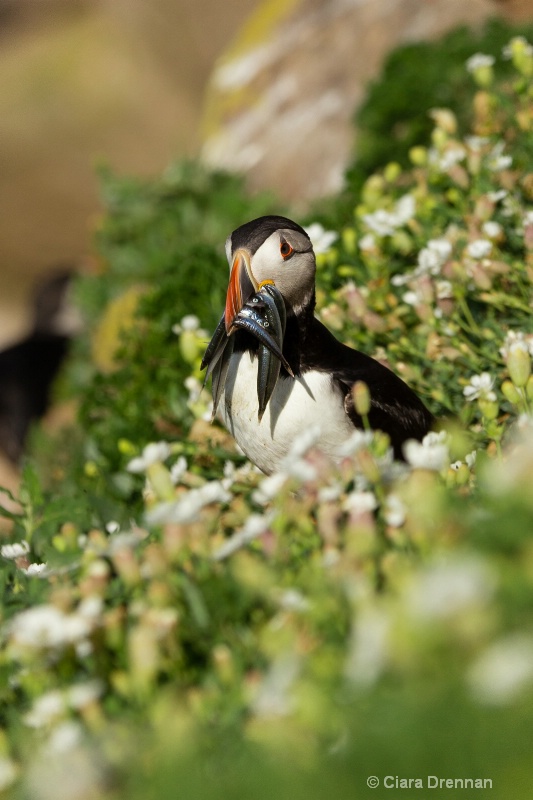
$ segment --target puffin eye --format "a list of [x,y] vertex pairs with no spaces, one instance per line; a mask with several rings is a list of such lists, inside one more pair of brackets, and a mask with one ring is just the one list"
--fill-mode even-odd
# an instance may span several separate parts
[[289,258],[294,252],[294,250],[290,243],[283,239],[280,244],[280,253],[285,260]]

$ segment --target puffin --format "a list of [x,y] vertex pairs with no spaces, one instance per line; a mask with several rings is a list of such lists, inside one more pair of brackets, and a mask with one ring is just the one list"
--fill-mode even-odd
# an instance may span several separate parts
[[53,383],[68,353],[73,336],[79,329],[81,321],[76,310],[69,304],[69,290],[74,272],[67,268],[59,268],[52,272],[35,289],[33,301],[33,328],[25,338],[0,351],[0,449],[14,465],[20,464],[31,425],[44,415],[49,406]]
[[[395,458],[403,460],[403,445],[407,439],[421,440],[432,427],[433,416],[414,392],[393,372],[371,357],[340,342],[315,316],[315,287],[316,261],[311,240],[302,226],[283,216],[270,215],[260,217],[238,227],[226,239],[226,255],[231,269],[224,312],[202,362],[213,375],[214,412],[249,459],[266,475],[278,471],[296,439],[313,426],[318,433],[316,447],[334,459],[340,457],[343,446],[356,429],[364,430],[365,424],[388,435]],[[358,380],[368,385],[371,401],[367,421],[363,420],[354,407],[352,388]]]

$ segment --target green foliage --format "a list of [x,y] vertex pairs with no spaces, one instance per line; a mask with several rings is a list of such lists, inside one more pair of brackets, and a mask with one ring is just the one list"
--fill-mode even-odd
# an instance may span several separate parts
[[[230,436],[208,423],[209,393],[201,390],[200,356],[220,310],[227,275],[220,244],[235,224],[268,210],[267,201],[246,199],[235,180],[187,167],[158,184],[106,179],[108,215],[98,234],[106,271],[79,289],[92,316],[131,285],[149,284],[111,362],[92,377],[76,368],[74,380],[85,381],[80,425],[68,464],[41,460],[24,470],[19,508],[11,512],[11,544],[3,547],[0,665],[0,782],[22,797],[106,798],[245,797],[383,797],[385,778],[419,778],[428,792],[427,777],[491,779],[493,788],[471,790],[479,797],[528,799],[532,790],[529,733],[533,719],[532,371],[533,195],[533,52],[524,41],[511,42],[513,79],[503,81],[472,70],[470,137],[463,135],[454,113],[440,109],[429,142],[410,151],[411,167],[388,164],[351,197],[350,223],[340,212],[333,226],[338,240],[318,258],[318,312],[339,337],[376,357],[387,358],[441,418],[449,415],[447,429],[406,446],[406,465],[393,464],[385,435],[355,434],[338,464],[313,449],[312,432],[291,451],[279,472],[265,478],[235,453]],[[431,789],[436,798],[457,797],[458,788]],[[374,774],[381,781],[378,791],[365,783]]]
[[356,114],[357,135],[355,160],[347,173],[350,194],[360,189],[364,181],[375,171],[391,160],[407,167],[409,148],[427,141],[433,126],[428,112],[434,108],[449,108],[455,113],[462,128],[466,125],[470,116],[471,89],[470,80],[463,67],[466,61],[476,50],[497,57],[496,72],[499,79],[506,78],[513,74],[510,62],[500,59],[501,51],[512,36],[520,34],[531,40],[533,36],[532,25],[513,26],[501,20],[493,19],[477,32],[465,27],[453,30],[436,42],[421,42],[403,46],[395,50],[387,57],[380,77],[369,86],[365,100]]
[[[77,297],[85,315],[98,365],[88,370],[89,356],[86,340],[80,344],[71,369],[71,378],[82,398],[80,420],[84,433],[83,451],[77,460],[81,467],[75,471],[75,481],[95,496],[95,505],[104,513],[121,516],[121,506],[138,502],[140,483],[124,474],[124,467],[131,455],[129,441],[138,446],[164,434],[183,439],[193,420],[183,383],[191,371],[190,358],[172,328],[185,316],[196,315],[205,327],[204,342],[221,315],[228,271],[223,244],[229,232],[245,220],[274,210],[273,199],[266,196],[245,196],[240,178],[221,173],[210,173],[196,163],[176,163],[158,180],[119,178],[106,171],[101,174],[104,215],[95,236],[100,265],[98,276],[89,275],[78,282]],[[120,318],[110,332],[97,330],[104,310],[122,298],[130,287],[141,287],[136,324],[125,318],[128,334],[117,335]],[[113,369],[99,370],[98,359],[113,359]],[[119,317],[122,311],[119,304],[114,314]]]

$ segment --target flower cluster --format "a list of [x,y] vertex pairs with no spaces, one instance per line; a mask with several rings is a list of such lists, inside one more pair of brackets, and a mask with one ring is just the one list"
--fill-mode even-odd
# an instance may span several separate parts
[[[398,743],[420,748],[420,708],[447,725],[452,702],[457,730],[493,721],[498,708],[497,753],[503,739],[520,748],[517,720],[532,720],[533,660],[533,610],[531,528],[533,467],[531,289],[533,278],[533,216],[528,204],[532,187],[520,171],[528,149],[531,47],[515,38],[506,51],[523,80],[515,86],[495,87],[492,59],[477,53],[467,63],[476,89],[472,135],[461,138],[453,113],[435,108],[432,144],[412,150],[410,172],[392,164],[368,181],[350,226],[339,232],[309,226],[319,257],[318,296],[322,314],[341,338],[389,364],[422,395],[439,419],[436,431],[404,445],[404,462],[395,462],[385,433],[355,430],[333,462],[317,449],[318,430],[310,429],[294,443],[277,472],[265,477],[241,457],[228,434],[208,422],[209,398],[201,389],[200,361],[207,336],[197,317],[187,314],[169,334],[192,373],[166,397],[171,405],[179,395],[192,421],[186,435],[178,417],[159,419],[155,434],[117,441],[115,467],[99,474],[103,461],[92,439],[85,448],[87,479],[106,483],[83,514],[66,501],[61,522],[57,502],[45,499],[34,475],[27,471],[12,529],[1,548],[6,577],[0,644],[6,723],[13,741],[0,737],[0,790],[21,779],[24,793],[35,798],[114,797],[134,786],[140,797],[157,792],[171,763],[171,795],[193,775],[200,760],[218,781],[213,797],[220,796],[219,776],[234,769],[227,741],[239,752],[238,771],[246,770],[246,753],[252,751],[259,778],[279,768],[293,779],[296,764],[322,764],[322,752],[351,773],[375,728],[375,719],[402,720]],[[371,403],[367,387],[359,383],[353,401],[363,410]],[[326,281],[332,273],[344,283],[332,292]],[[129,507],[135,486],[139,502]]]

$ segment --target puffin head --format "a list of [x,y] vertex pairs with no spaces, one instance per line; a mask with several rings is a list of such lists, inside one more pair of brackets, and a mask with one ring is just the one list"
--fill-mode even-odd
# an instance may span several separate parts
[[288,218],[277,216],[263,216],[241,226],[231,233],[226,242],[226,253],[230,267],[230,276],[225,309],[225,325],[228,333],[236,316],[250,297],[266,283],[274,283],[284,299],[288,314],[297,315],[301,310],[314,303],[314,293],[316,262],[310,238],[302,227]]

